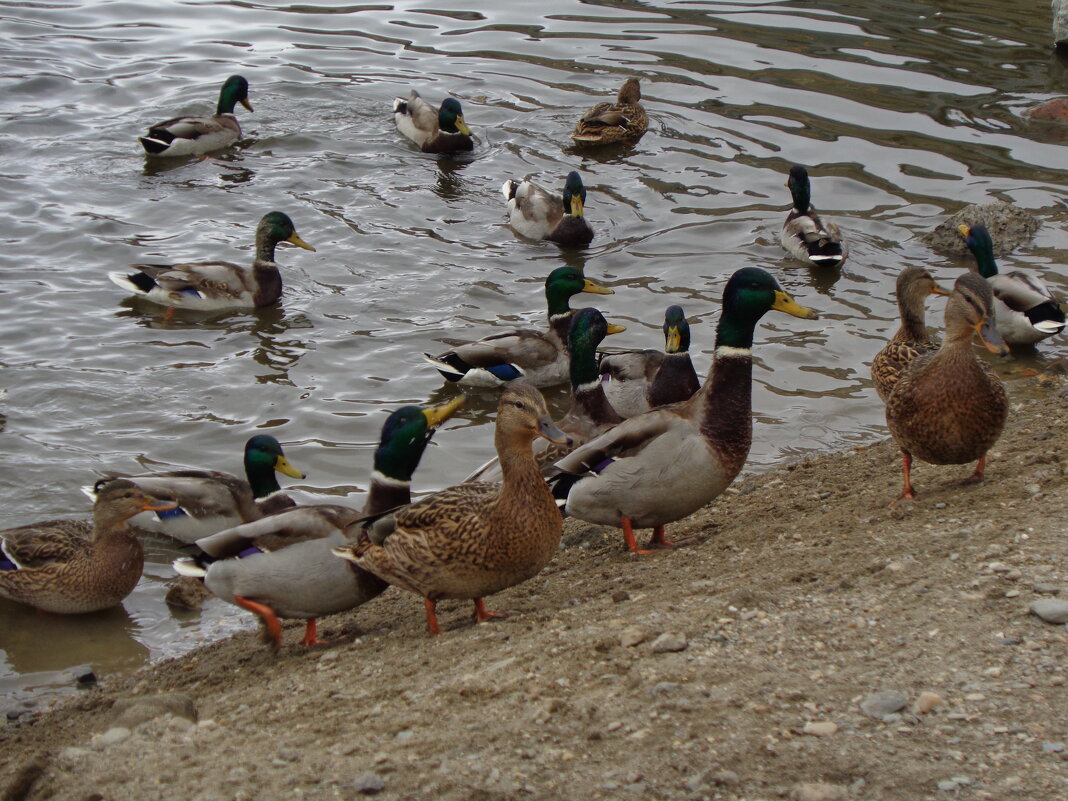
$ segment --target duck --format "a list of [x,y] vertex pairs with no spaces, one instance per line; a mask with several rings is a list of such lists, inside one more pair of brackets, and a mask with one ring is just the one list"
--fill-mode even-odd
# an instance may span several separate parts
[[349,528],[368,516],[375,516],[411,502],[411,479],[434,432],[463,405],[463,395],[433,407],[405,406],[392,412],[383,425],[379,444],[375,452],[370,486],[363,510],[332,504],[303,505],[199,539],[196,543],[203,556],[175,560],[174,567],[180,575],[200,578],[213,594],[259,616],[266,640],[277,652],[282,646],[281,618],[306,619],[302,646],[309,647],[319,644],[316,619],[360,606],[381,594],[389,585],[375,575],[333,556],[332,549],[346,544],[350,537]]
[[[621,325],[609,323],[597,308],[587,307],[576,311],[571,323],[568,339],[569,361],[569,374],[571,385],[569,410],[555,425],[568,436],[567,442],[554,444],[544,439],[537,439],[533,445],[535,459],[545,475],[555,462],[576,447],[623,421],[609,402],[597,373],[597,349],[606,336],[623,332],[627,329]],[[499,482],[503,478],[499,459],[495,457],[467,477],[465,481]]]
[[[805,319],[817,319],[817,312],[799,305],[766,270],[750,266],[732,273],[723,293],[723,311],[717,326],[713,361],[703,387],[686,401],[631,417],[567,455],[555,464],[549,483],[565,514],[588,522],[621,528],[628,551],[639,554],[676,545],[665,539],[665,525],[689,515],[721,494],[743,468],[752,442],[752,347],[756,324],[767,311],[776,310]],[[638,549],[633,529],[654,527],[649,549]]]
[[146,136],[138,138],[148,157],[175,157],[203,154],[227,147],[238,141],[241,135],[241,128],[234,113],[235,105],[239,103],[252,113],[253,109],[248,98],[249,82],[241,75],[232,75],[222,85],[215,116],[188,116],[171,119],[151,126]]
[[419,146],[422,152],[440,154],[472,151],[474,146],[471,130],[465,122],[461,104],[456,98],[447,97],[436,112],[414,89],[407,98],[395,98],[393,106],[394,121],[398,131]]
[[700,381],[689,355],[690,331],[682,306],[672,305],[666,309],[663,329],[665,340],[665,351],[650,349],[603,354],[599,364],[599,373],[608,401],[620,417],[626,419],[659,407],[687,400],[700,388]]
[[425,359],[434,366],[446,381],[467,386],[488,388],[499,387],[520,377],[537,387],[553,386],[567,381],[569,365],[567,347],[568,332],[574,312],[569,305],[571,297],[580,293],[605,295],[614,294],[613,290],[585,277],[580,267],[563,266],[553,270],[546,279],[544,287],[549,323],[548,330],[522,329],[493,334],[476,341],[449,339],[438,340],[453,346],[450,350],[437,355],[424,353]]
[[1031,272],[1019,269],[1000,274],[994,255],[993,241],[986,226],[961,224],[958,229],[975,259],[975,270],[990,284],[994,297],[994,306],[997,331],[1008,345],[1031,345],[1061,332],[1065,328],[1066,318],[1059,301],[1042,278]]
[[577,123],[570,138],[576,145],[593,146],[616,144],[633,144],[640,140],[648,128],[648,116],[640,102],[641,94],[639,78],[631,77],[622,84],[615,102],[600,102],[588,110]]
[[262,218],[256,230],[256,254],[251,269],[231,262],[215,261],[168,264],[133,264],[129,266],[138,272],[111,272],[107,275],[117,285],[138,298],[164,306],[197,311],[212,311],[270,306],[281,298],[282,282],[278,264],[274,261],[276,244],[288,242],[306,250],[316,251],[298,235],[291,219],[284,212],[272,211]]
[[914,457],[932,464],[965,464],[978,459],[978,463],[968,482],[983,480],[987,453],[999,437],[1007,419],[1008,403],[1003,384],[988,364],[977,358],[971,346],[972,338],[977,334],[988,351],[1000,355],[1008,354],[1008,347],[994,326],[994,296],[989,283],[976,273],[966,273],[957,279],[945,310],[945,335],[941,347],[936,352],[918,354],[902,371],[886,402],[886,423],[902,454],[904,488],[898,499],[915,499],[917,495],[911,483],[911,465]]
[[583,215],[586,198],[586,192],[580,174],[576,171],[570,171],[567,176],[562,194],[554,194],[527,179],[520,182],[509,179],[502,186],[502,192],[506,200],[510,225],[521,236],[534,240],[548,240],[566,247],[584,247],[592,241],[594,232]]
[[151,497],[130,481],[104,479],[98,486],[92,522],[73,520],[51,520],[0,531],[0,597],[56,614],[84,614],[116,606],[130,594],[142,575],[144,557],[142,545],[127,524],[128,519],[143,511],[162,511],[174,507],[175,503]]
[[562,516],[532,454],[532,441],[539,436],[556,442],[567,439],[552,422],[542,394],[527,382],[513,382],[504,388],[499,398],[494,443],[502,466],[503,480],[499,485],[481,482],[464,483],[431,494],[389,515],[390,531],[383,538],[359,537],[355,544],[334,549],[335,554],[393,585],[423,597],[429,636],[441,635],[435,607],[441,599],[469,599],[474,601],[475,619],[480,623],[504,615],[485,609],[484,597],[528,580],[546,566],[558,550],[562,533]]
[[1052,27],[1054,47],[1057,51],[1062,52],[1068,50],[1068,2],[1065,0],[1051,0],[1051,8],[1053,16],[1052,23]]
[[792,257],[813,266],[828,268],[839,268],[847,258],[848,249],[837,224],[818,215],[811,202],[811,185],[807,169],[799,164],[790,168],[787,184],[793,200],[793,206],[783,226],[780,236],[781,245]]
[[901,324],[891,339],[875,356],[871,365],[872,380],[879,396],[885,403],[903,369],[919,355],[934,352],[940,347],[940,343],[929,336],[925,321],[925,300],[932,294],[947,296],[952,294],[938,285],[930,271],[923,267],[914,265],[903,268],[896,280],[896,294]]
[[[227,472],[192,469],[136,475],[116,472],[105,472],[106,478],[127,480],[153,496],[171,499],[177,502],[176,506],[162,514],[141,516],[135,522],[140,528],[167,536],[182,543],[191,544],[208,535],[273,514],[296,505],[294,501],[282,491],[275,474],[279,473],[295,479],[302,479],[306,476],[290,463],[277,439],[270,435],[260,434],[247,439],[244,449],[243,461],[246,477],[245,481]],[[87,494],[94,498],[93,489],[86,489]]]

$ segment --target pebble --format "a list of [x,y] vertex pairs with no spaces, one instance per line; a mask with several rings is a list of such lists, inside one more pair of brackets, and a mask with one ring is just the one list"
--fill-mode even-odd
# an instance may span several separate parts
[[818,737],[823,737],[835,734],[838,730],[838,726],[832,721],[816,721],[805,723],[801,733]]
[[1068,600],[1064,600],[1051,598],[1043,598],[1033,602],[1030,607],[1030,611],[1037,616],[1048,623],[1059,624],[1068,623]]
[[396,733],[395,740],[399,742],[405,742],[411,740],[414,736],[414,732],[410,730],[403,730]]
[[789,797],[794,801],[845,801],[848,797],[848,789],[843,786],[824,783],[801,783],[794,786]]
[[131,733],[130,729],[123,727],[114,727],[94,737],[91,742],[94,748],[102,749],[112,745],[120,743],[130,737]]
[[721,786],[734,786],[740,783],[740,779],[737,773],[731,770],[721,770],[707,776],[708,781],[713,784]]
[[136,696],[118,699],[112,706],[114,717],[111,722],[111,726],[120,726],[132,729],[145,722],[167,715],[183,718],[195,723],[197,716],[196,706],[192,697],[184,693],[166,693],[153,696]]
[[676,632],[665,632],[655,639],[651,644],[651,648],[654,653],[658,653],[677,652],[685,650],[688,646],[688,641],[684,634]]
[[611,597],[613,602],[618,603],[624,602],[631,599],[629,593],[625,590],[620,589],[614,592]]
[[1032,586],[1032,590],[1037,594],[1050,595],[1057,595],[1060,593],[1061,589],[1059,585],[1044,583],[1037,583]]
[[925,691],[919,695],[913,705],[913,710],[914,714],[925,714],[929,713],[938,707],[945,705],[945,700],[935,692]]
[[1043,752],[1048,753],[1063,753],[1065,750],[1065,744],[1060,742],[1047,742],[1042,745]]
[[886,690],[871,694],[860,702],[860,709],[868,716],[881,719],[885,716],[898,712],[908,704],[907,699],[902,692],[894,690]]
[[377,773],[369,772],[357,776],[354,782],[353,787],[357,793],[367,795],[374,795],[383,791],[385,787],[385,782]]
[[90,668],[86,667],[76,668],[74,672],[74,678],[78,685],[85,686],[95,685],[97,682],[97,677],[94,671]]
[[648,637],[648,633],[640,627],[630,627],[621,632],[619,636],[619,642],[624,647],[633,647],[645,641]]

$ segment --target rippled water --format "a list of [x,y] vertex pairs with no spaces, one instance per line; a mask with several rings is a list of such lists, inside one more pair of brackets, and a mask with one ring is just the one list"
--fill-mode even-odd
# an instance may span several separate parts
[[[419,355],[442,336],[481,336],[493,326],[543,323],[543,277],[566,259],[617,290],[610,298],[587,296],[630,330],[609,343],[621,347],[659,346],[662,308],[680,302],[691,318],[698,370],[707,368],[721,288],[732,271],[749,264],[769,268],[800,301],[823,313],[818,323],[769,314],[757,332],[755,469],[808,450],[831,449],[884,436],[882,408],[869,384],[867,363],[894,327],[893,280],[904,263],[927,263],[948,285],[964,263],[928,249],[918,237],[965,203],[1011,200],[1034,212],[1044,224],[1032,244],[1001,261],[1038,269],[1068,295],[1064,152],[1059,132],[1027,127],[1020,110],[1065,90],[1064,68],[1051,58],[1048,8],[1033,2],[582,2],[547,0],[538,19],[521,4],[460,2],[331,5],[233,2],[0,2],[0,310],[1,528],[87,510],[79,489],[99,469],[135,470],[187,464],[240,472],[240,448],[253,430],[270,430],[309,477],[300,486],[362,502],[373,444],[388,409],[450,395]],[[0,602],[0,690],[16,696],[69,684],[66,670],[83,664],[105,673],[171,654],[250,621],[220,601],[200,615],[177,617],[161,602],[175,549],[154,540],[145,577],[122,611],[76,619],[44,616]],[[104,274],[130,262],[223,258],[248,262],[255,225],[269,209],[285,210],[317,253],[280,248],[285,287],[281,308],[206,318],[132,306]],[[582,254],[518,240],[505,225],[499,186],[505,178],[531,175],[554,187],[572,167],[583,172],[596,239]],[[237,109],[245,134],[239,146],[210,160],[147,164],[135,139],[148,124],[179,113],[211,111],[223,79],[234,72],[249,78],[254,114]],[[784,258],[776,239],[789,203],[784,177],[792,162],[810,166],[816,205],[846,230],[853,252],[841,274],[821,275]],[[413,87],[433,101],[454,93],[480,141],[472,157],[442,160],[413,151],[391,128],[390,101]],[[640,75],[652,127],[635,148],[592,156],[569,151],[567,135],[579,111],[613,94],[626,76]],[[444,487],[490,456],[493,395],[478,395],[434,442],[415,481],[419,489]],[[1068,353],[1063,337],[1002,370],[1041,363]]]

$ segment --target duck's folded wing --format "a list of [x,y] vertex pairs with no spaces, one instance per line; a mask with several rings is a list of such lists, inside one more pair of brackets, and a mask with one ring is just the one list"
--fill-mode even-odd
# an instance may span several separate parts
[[663,434],[679,423],[680,417],[670,410],[654,410],[625,420],[600,436],[573,451],[554,465],[551,472],[555,474],[566,473],[577,475],[598,471],[606,461],[633,455],[639,452],[657,437]]
[[217,559],[235,556],[251,548],[266,552],[273,552],[304,541],[327,538],[341,530],[360,515],[358,510],[345,506],[322,504],[297,507],[259,520],[233,527],[197,540],[196,545],[207,554]]
[[84,549],[87,535],[91,532],[89,524],[78,521],[50,521],[12,529],[0,534],[0,551],[16,568],[38,568],[54,562],[68,562]]

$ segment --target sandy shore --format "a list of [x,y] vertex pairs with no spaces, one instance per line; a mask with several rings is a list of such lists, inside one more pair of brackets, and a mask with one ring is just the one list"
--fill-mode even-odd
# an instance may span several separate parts
[[[1029,613],[1031,603],[1068,597],[1068,393],[1060,379],[1014,381],[1009,426],[990,456],[986,483],[961,486],[971,468],[919,465],[913,477],[921,499],[886,507],[901,489],[898,456],[891,442],[816,457],[737,482],[715,505],[669,528],[669,536],[697,538],[688,548],[642,557],[626,554],[618,531],[569,520],[559,557],[538,578],[493,598],[491,606],[514,613],[507,620],[474,626],[469,604],[441,603],[442,637],[427,639],[420,600],[394,589],[362,609],[322,621],[321,634],[333,642],[307,652],[298,643],[300,625],[287,626],[285,647],[275,655],[250,632],[106,684],[43,713],[8,724],[0,736],[0,787],[4,799],[197,799],[353,799],[365,794],[398,799],[818,799],[1068,798],[1068,632]],[[140,703],[160,694],[171,694],[162,704]]]

